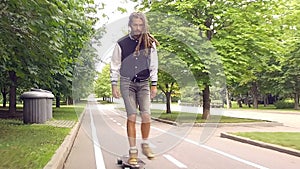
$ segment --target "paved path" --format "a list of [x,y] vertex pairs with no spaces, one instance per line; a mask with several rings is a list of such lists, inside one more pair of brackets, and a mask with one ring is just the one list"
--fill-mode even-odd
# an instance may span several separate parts
[[[299,113],[291,113],[285,114],[278,112],[265,112],[263,113],[255,111],[237,111],[215,110],[217,113],[221,112],[225,115],[277,121],[284,125],[271,127],[261,126],[245,126],[211,127],[196,127],[184,128],[153,121],[151,132],[151,142],[154,150],[158,155],[156,159],[152,161],[144,159],[147,164],[146,169],[158,169],[163,167],[165,169],[183,168],[204,169],[234,169],[260,168],[267,169],[267,168],[278,169],[286,168],[293,169],[298,169],[300,165],[300,158],[298,157],[263,148],[242,143],[220,137],[220,133],[225,132],[248,131],[300,131],[300,125]],[[126,154],[127,150],[126,129],[125,125],[126,121],[124,112],[118,111],[110,106],[101,106],[94,104],[89,104],[88,108],[82,120],[82,123],[70,154],[65,164],[65,169],[79,169],[83,168],[94,169],[114,169],[121,168],[116,165],[116,159],[118,155]],[[174,107],[174,109],[191,110],[196,108],[180,107]],[[153,104],[151,108],[161,107],[162,109],[165,105]]]

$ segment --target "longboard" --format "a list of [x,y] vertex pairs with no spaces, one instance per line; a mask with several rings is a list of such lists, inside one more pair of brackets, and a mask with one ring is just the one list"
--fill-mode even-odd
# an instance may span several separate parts
[[128,161],[129,157],[127,156],[121,156],[123,157],[119,157],[117,161],[117,164],[121,166],[122,168],[123,169],[145,169],[144,167],[146,163],[140,159],[138,157],[138,164],[136,165],[132,165],[128,163]]

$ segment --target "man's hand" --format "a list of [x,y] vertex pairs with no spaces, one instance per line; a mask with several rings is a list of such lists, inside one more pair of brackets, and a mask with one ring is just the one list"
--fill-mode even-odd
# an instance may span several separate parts
[[157,86],[151,86],[150,97],[152,99],[156,96],[157,92]]
[[114,98],[119,98],[120,97],[120,93],[117,85],[112,85],[112,94]]

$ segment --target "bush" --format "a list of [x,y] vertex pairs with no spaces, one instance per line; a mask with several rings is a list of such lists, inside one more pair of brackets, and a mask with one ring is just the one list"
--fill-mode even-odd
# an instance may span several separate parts
[[274,105],[276,109],[290,109],[294,108],[294,103],[285,101],[283,100],[281,100],[276,102],[275,101]]

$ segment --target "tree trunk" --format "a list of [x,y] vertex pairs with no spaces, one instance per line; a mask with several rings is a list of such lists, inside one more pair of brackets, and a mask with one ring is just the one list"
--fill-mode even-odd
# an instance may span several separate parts
[[6,107],[7,101],[7,95],[8,93],[6,87],[3,87],[1,91],[3,99],[3,107]]
[[16,95],[17,79],[16,72],[12,71],[9,71],[9,77],[11,82],[10,86],[9,95],[9,113],[12,114],[16,113]]
[[59,108],[60,108],[60,94],[57,94],[56,97],[56,107]]
[[[203,112],[202,119],[208,119],[208,118],[210,114],[210,91],[209,84],[205,84],[205,87],[203,91]],[[205,25],[207,29],[206,32],[206,36],[208,41],[211,41],[214,33],[211,27],[213,24],[213,15],[209,15],[205,20],[204,26]],[[208,76],[210,75],[206,74],[207,77],[210,77]],[[212,2],[210,2],[210,5],[212,5]]]
[[67,105],[72,105],[73,104],[73,100],[69,95],[67,98]]
[[240,98],[237,99],[237,103],[240,109],[241,108],[243,107],[242,104],[242,99]]
[[253,82],[252,85],[252,89],[251,89],[253,101],[253,107],[256,109],[258,109],[258,89],[257,82]]
[[231,99],[230,98],[230,94],[227,87],[226,88],[226,97],[227,109],[228,109],[232,108]]
[[264,96],[264,102],[263,100],[264,104],[264,106],[265,108],[268,104],[268,95],[266,93]]
[[294,108],[295,110],[299,110],[299,93],[297,92],[295,92],[294,99],[295,103],[294,104]]
[[171,92],[166,92],[166,113],[171,113]]
[[208,119],[208,118],[210,114],[210,92],[209,85],[205,85],[205,87],[203,91],[203,112],[202,119]]

